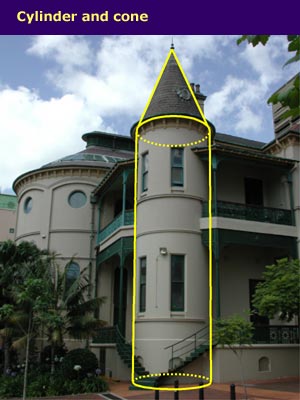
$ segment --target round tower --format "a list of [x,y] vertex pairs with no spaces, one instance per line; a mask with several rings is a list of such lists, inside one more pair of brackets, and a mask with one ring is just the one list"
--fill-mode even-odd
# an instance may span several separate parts
[[[18,205],[16,229],[16,242],[24,240],[35,242],[41,248],[56,252],[62,268],[68,264],[69,271],[67,275],[72,279],[78,275],[81,269],[89,267],[89,273],[92,282],[93,266],[95,258],[94,249],[94,239],[96,228],[96,217],[95,206],[91,198],[91,193],[114,164],[118,161],[132,158],[133,150],[132,138],[101,132],[91,132],[83,135],[83,139],[86,143],[86,148],[79,152],[49,163],[38,169],[24,173],[15,180],[13,186],[18,198]],[[72,259],[72,265],[67,263]]]
[[199,224],[202,208],[202,202],[208,198],[208,175],[207,164],[200,160],[193,150],[194,146],[207,146],[208,128],[202,123],[203,117],[195,101],[195,97],[202,101],[206,98],[200,92],[198,84],[196,94],[193,85],[188,85],[176,58],[171,53],[138,129],[138,180],[137,203],[136,252],[137,261],[135,339],[135,353],[143,362],[145,368],[151,373],[159,373],[173,369],[183,361],[184,356],[180,353],[175,354],[170,346],[202,329],[208,322],[209,308],[208,251],[202,244]]

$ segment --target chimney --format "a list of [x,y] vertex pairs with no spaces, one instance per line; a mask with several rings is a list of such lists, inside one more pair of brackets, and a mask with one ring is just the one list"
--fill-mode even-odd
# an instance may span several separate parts
[[200,84],[195,84],[195,95],[202,110],[204,113],[204,102],[206,98],[206,97],[202,92],[201,94],[200,88]]

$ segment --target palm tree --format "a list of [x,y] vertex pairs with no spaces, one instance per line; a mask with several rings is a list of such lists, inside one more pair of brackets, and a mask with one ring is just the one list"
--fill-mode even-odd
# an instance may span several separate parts
[[43,330],[46,335],[51,347],[51,371],[54,371],[54,349],[63,345],[66,337],[71,337],[79,340],[88,339],[101,327],[106,323],[94,317],[94,313],[105,301],[105,297],[91,299],[87,299],[87,295],[91,284],[88,280],[87,269],[82,270],[79,276],[70,285],[67,279],[67,267],[63,273],[60,267],[54,260],[52,267],[52,278],[49,284],[49,303],[47,309],[41,316]]
[[21,285],[29,271],[37,276],[42,272],[40,268],[40,259],[46,252],[39,250],[34,243],[24,242],[17,245],[12,241],[8,240],[0,244],[0,331],[0,335],[4,350],[4,364],[3,371],[4,375],[10,364],[10,348],[14,343],[17,348],[24,340],[24,336],[22,332],[24,327],[27,323],[28,315],[24,307],[17,306],[15,289]]

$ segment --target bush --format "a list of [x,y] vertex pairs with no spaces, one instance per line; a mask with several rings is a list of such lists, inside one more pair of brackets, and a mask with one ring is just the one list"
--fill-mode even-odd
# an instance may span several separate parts
[[[62,346],[55,346],[54,349],[54,361],[57,362],[58,362],[64,358],[67,352],[67,350],[65,346],[64,345]],[[51,365],[50,364],[51,362],[51,347],[52,346],[48,345],[44,347],[42,352],[41,355],[41,359],[42,363]]]
[[[96,356],[90,350],[86,349],[74,349],[67,354],[62,362],[61,367],[63,376],[67,379],[76,379],[80,378],[82,379],[86,378],[90,374],[94,375],[96,370],[98,366],[98,362]],[[76,366],[79,368],[76,371]]]
[[23,375],[19,375],[14,377],[10,376],[0,376],[0,398],[17,397],[18,397],[22,396],[23,386]]

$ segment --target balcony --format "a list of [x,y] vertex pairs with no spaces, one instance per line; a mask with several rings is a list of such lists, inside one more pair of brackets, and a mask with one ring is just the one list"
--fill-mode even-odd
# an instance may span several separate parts
[[276,326],[268,325],[266,326],[256,326],[254,329],[253,342],[257,344],[299,344],[299,330],[298,326]]
[[[217,204],[217,210],[212,210],[213,217],[214,216],[237,219],[244,220],[261,222],[284,225],[294,225],[292,215],[292,211],[290,210],[281,209],[265,207],[257,206],[251,206],[243,204],[230,202],[218,201]],[[204,201],[203,208],[202,217],[208,217],[208,203]]]
[[128,226],[133,225],[134,221],[134,214],[133,210],[128,210],[123,213],[119,214],[118,216],[99,232],[98,237],[98,243],[99,243],[104,240],[108,237],[118,229],[123,226]]

